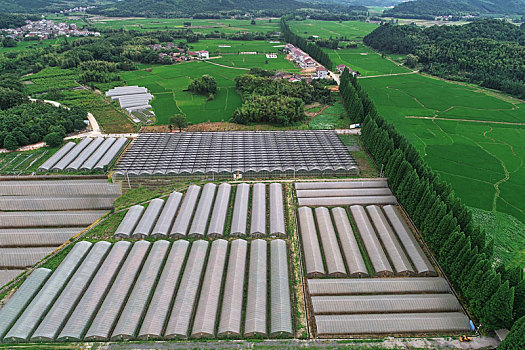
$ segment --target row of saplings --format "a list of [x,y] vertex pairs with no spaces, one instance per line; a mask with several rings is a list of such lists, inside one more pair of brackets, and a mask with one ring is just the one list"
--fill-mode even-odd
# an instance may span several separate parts
[[[474,224],[469,210],[455,195],[448,184],[440,180],[439,175],[427,166],[415,148],[394,127],[377,114],[374,107],[373,112],[366,116],[362,130],[362,141],[377,163],[383,166],[395,194],[422,232],[424,237],[470,312],[487,330],[512,329],[507,338],[500,346],[505,349],[525,349],[525,281],[522,269],[518,267],[507,269],[502,265],[495,267],[493,263],[493,240],[487,242],[484,232]],[[345,73],[341,77],[341,85],[353,85],[353,90],[360,90],[357,81]],[[347,113],[352,114],[353,110],[347,105]]]

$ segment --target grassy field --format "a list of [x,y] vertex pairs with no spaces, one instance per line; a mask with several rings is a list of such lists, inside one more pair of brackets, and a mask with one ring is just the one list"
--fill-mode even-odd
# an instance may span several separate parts
[[[169,30],[174,30],[187,28],[197,33],[209,33],[218,31],[226,33],[249,32],[259,32],[280,31],[278,18],[261,20],[257,19],[255,25],[250,24],[251,20],[221,19],[190,19],[152,18],[97,18],[95,19],[89,19],[90,24],[99,30],[110,29],[120,29],[146,31]],[[190,22],[191,26],[185,27],[183,22]]]
[[325,39],[345,36],[350,40],[360,41],[367,34],[374,30],[379,25],[375,24],[357,21],[342,21],[344,22],[332,21],[307,20],[303,21],[291,21],[289,22],[291,30],[303,37],[308,37],[312,35],[316,35]]
[[[190,62],[167,66],[156,66],[150,69],[122,73],[122,77],[128,85],[146,86],[155,96],[152,103],[157,119],[157,124],[168,124],[171,116],[176,113],[185,113],[189,122],[194,124],[211,121],[225,121],[229,120],[235,109],[241,105],[241,100],[235,89],[234,77],[245,74],[246,70],[227,68],[200,61]],[[213,100],[207,101],[206,97],[197,95],[184,91],[192,80],[201,76],[206,73],[215,77],[218,87],[218,92]]]

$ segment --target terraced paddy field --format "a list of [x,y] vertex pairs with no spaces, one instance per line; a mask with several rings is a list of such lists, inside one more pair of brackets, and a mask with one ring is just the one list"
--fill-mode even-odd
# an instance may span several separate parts
[[[189,123],[194,124],[205,122],[216,122],[229,120],[235,109],[241,105],[241,99],[235,90],[235,77],[246,73],[247,70],[227,68],[200,61],[195,61],[168,66],[155,66],[149,69],[121,73],[122,79],[129,85],[146,86],[155,97],[152,103],[157,119],[157,124],[166,125],[173,114],[182,112],[186,115]],[[207,101],[206,97],[193,94],[185,91],[193,79],[198,78],[205,74],[209,74],[216,79],[218,87],[217,94],[213,100]]]
[[[503,253],[502,245],[507,241],[514,241],[523,230],[525,219],[525,209],[522,195],[525,191],[525,169],[523,165],[525,157],[525,146],[523,142],[523,134],[525,130],[525,103],[473,86],[444,81],[436,78],[414,74],[369,78],[359,80],[374,101],[380,113],[395,125],[397,129],[405,135],[424,156],[426,161],[448,182],[467,205],[487,211],[510,214],[521,222],[513,233],[505,237],[496,237],[496,254],[507,263],[513,265],[523,265],[524,252],[515,246],[515,251]],[[507,224],[507,217],[495,214],[494,219],[499,221],[498,227]],[[489,235],[493,234],[494,230],[486,230]]]
[[[251,20],[221,19],[198,19],[180,18],[176,19],[156,18],[99,18],[90,20],[90,24],[99,30],[110,29],[118,29],[147,31],[189,29],[197,33],[209,33],[217,31],[228,33],[247,32],[260,32],[279,31],[279,19],[256,19],[256,24],[252,25]],[[190,22],[192,26],[184,26],[184,22]]]

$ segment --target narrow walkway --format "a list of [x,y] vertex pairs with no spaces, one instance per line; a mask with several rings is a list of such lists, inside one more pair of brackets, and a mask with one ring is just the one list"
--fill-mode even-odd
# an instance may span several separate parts
[[208,60],[206,60],[202,62],[206,62],[210,64],[222,67],[231,69],[244,70],[250,70],[249,68],[235,67],[228,66],[221,64],[215,63]]
[[417,119],[439,120],[454,121],[470,122],[477,123],[500,124],[507,125],[512,125],[521,126],[525,125],[525,123],[519,123],[509,122],[499,121],[477,120],[464,119],[454,118],[435,117],[415,116],[407,116],[404,118]]
[[369,76],[358,76],[358,79],[372,78],[381,77],[395,76],[406,75],[414,74],[419,73],[419,69],[415,71],[406,72],[400,73],[395,73],[379,75]]

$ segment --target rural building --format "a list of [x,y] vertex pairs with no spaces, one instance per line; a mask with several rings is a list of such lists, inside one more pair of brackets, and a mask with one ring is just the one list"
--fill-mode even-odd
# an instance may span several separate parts
[[276,59],[277,58],[277,54],[273,53],[269,53],[271,54],[266,54],[266,58]]
[[325,67],[321,66],[320,66],[316,68],[316,78],[319,79],[327,79],[328,77],[328,71]]
[[209,52],[204,50],[202,50],[197,53],[199,58],[202,59],[209,59]]
[[359,73],[354,71],[347,66],[343,64],[337,66],[337,71],[338,69],[339,74],[342,74],[344,70],[344,69],[348,69],[350,74],[352,74],[354,76],[359,75]]

